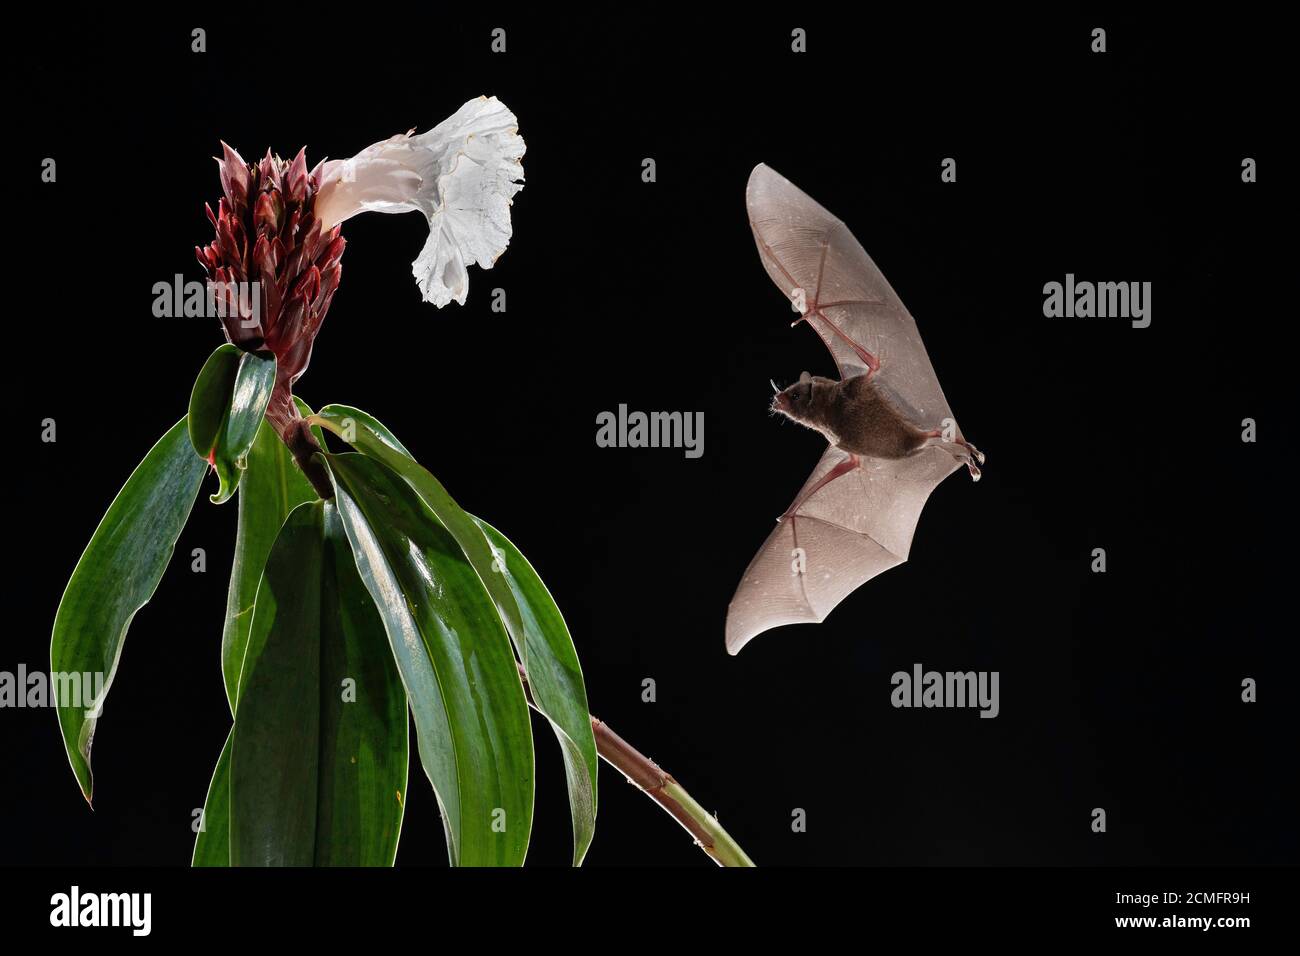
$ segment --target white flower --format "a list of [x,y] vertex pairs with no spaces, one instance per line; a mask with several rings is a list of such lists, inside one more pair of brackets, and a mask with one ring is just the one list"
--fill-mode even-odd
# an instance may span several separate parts
[[468,286],[467,265],[490,268],[507,246],[512,233],[510,217],[511,197],[522,188],[524,143],[517,131],[517,117],[496,98],[480,97],[463,105],[456,113],[428,132],[399,134],[371,146],[349,159],[324,162],[314,212],[326,230],[358,213],[368,211],[398,213],[419,210],[429,219],[430,235],[411,268],[424,298],[440,308],[452,300],[464,305]]

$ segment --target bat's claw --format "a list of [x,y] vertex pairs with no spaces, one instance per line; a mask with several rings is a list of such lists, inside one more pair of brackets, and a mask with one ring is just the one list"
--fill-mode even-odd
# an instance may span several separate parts
[[963,439],[958,438],[957,442],[964,449],[964,453],[960,457],[965,461],[973,481],[979,481],[981,476],[981,470],[979,466],[983,465],[985,461],[985,455],[976,447]]
[[972,444],[959,437],[956,442],[966,450],[968,460],[972,460],[975,465],[983,465],[985,462],[985,455],[977,448]]
[[[978,483],[982,474],[980,466],[985,463],[985,455],[973,445],[961,438],[957,438],[953,443],[944,442],[944,446],[958,461],[966,464],[972,480]],[[926,435],[931,438],[938,438],[941,433],[937,430]]]

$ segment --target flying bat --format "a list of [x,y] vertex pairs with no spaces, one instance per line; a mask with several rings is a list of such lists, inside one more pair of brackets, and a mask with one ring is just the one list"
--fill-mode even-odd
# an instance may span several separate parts
[[771,628],[797,622],[821,622],[849,594],[872,577],[907,560],[917,520],[933,488],[964,464],[976,481],[985,456],[964,438],[947,403],[912,316],[844,223],[775,171],[760,163],[750,175],[746,196],[749,219],[763,266],[800,316],[792,325],[809,324],[829,348],[839,369],[839,381],[804,372],[796,383],[776,391],[770,409],[821,433],[830,444],[812,473],[748,567],[728,608],[725,647],[733,655],[755,636]]

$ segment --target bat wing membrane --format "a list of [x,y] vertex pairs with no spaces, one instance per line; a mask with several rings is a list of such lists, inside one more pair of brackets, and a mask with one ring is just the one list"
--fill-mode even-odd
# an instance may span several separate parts
[[915,321],[875,264],[844,223],[774,170],[760,163],[752,172],[745,194],[750,222],[764,268],[777,286],[800,310],[831,351],[843,380],[867,372],[867,365],[854,346],[864,349],[880,361],[876,382],[919,427],[936,428],[953,417],[920,337]]
[[[941,448],[929,448],[912,457],[897,460],[861,459],[861,467],[836,478],[805,499],[795,513],[782,517],[746,570],[728,609],[725,646],[733,656],[757,634],[785,624],[822,621],[847,596],[872,577],[906,561],[920,514],[934,487],[961,464]],[[847,456],[841,450],[829,446],[797,497],[796,501]]]

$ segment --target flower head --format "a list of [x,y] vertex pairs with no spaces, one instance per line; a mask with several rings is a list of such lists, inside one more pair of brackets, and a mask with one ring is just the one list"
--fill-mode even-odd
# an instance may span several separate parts
[[324,228],[333,227],[358,213],[368,211],[391,213],[419,211],[429,220],[430,235],[411,268],[425,300],[441,307],[453,300],[464,305],[468,287],[467,267],[472,264],[489,269],[507,246],[512,233],[510,214],[511,197],[522,188],[524,143],[518,133],[516,116],[496,98],[480,97],[464,104],[456,113],[427,132],[399,134],[366,148],[353,158],[323,163],[315,211]]
[[[304,150],[287,162],[269,153],[252,165],[225,143],[218,163],[223,194],[216,213],[205,207],[217,235],[211,243],[195,251],[221,304],[222,322],[228,340],[245,351],[271,351],[277,359],[276,384],[265,415],[303,464],[317,447],[293,400],[292,387],[307,368],[315,338],[340,282],[343,248],[340,223],[360,212],[422,212],[428,220],[431,234],[411,267],[424,298],[440,308],[453,300],[465,304],[470,263],[489,269],[510,242],[510,198],[522,187],[524,146],[514,115],[495,98],[479,97],[427,133],[397,135],[369,147],[350,159],[325,162],[308,171]],[[241,293],[253,281],[259,285],[256,299]]]
[[[224,194],[216,212],[204,205],[217,237],[206,247],[196,248],[197,257],[207,272],[211,286],[225,302],[221,320],[228,340],[244,351],[270,350],[277,359],[276,385],[267,414],[273,423],[298,417],[291,396],[292,385],[307,368],[314,340],[340,282],[342,254],[345,244],[337,225],[325,227],[314,212],[321,168],[308,172],[304,150],[290,162],[268,153],[259,163],[249,164],[232,148],[223,143],[223,157],[217,160]],[[257,308],[239,291],[242,283],[259,283]]]

